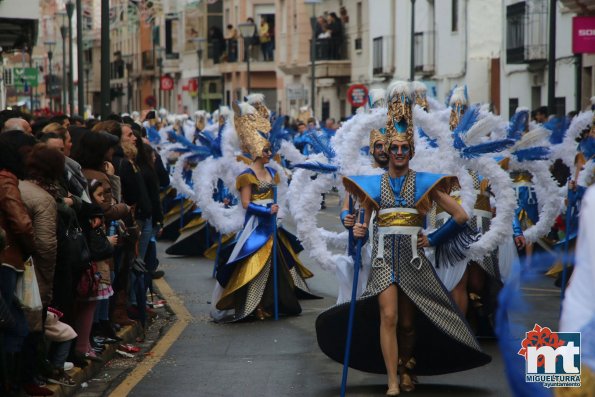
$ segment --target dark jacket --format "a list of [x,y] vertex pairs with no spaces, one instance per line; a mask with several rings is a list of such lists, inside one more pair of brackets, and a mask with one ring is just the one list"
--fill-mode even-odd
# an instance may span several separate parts
[[144,183],[147,189],[148,196],[151,203],[152,213],[152,222],[154,226],[158,223],[162,223],[163,219],[163,214],[160,200],[159,189],[159,183],[157,175],[155,171],[152,167],[144,165],[140,167],[141,173],[143,177]]
[[120,170],[120,176],[122,187],[122,198],[124,202],[130,206],[135,206],[135,214],[137,219],[149,219],[152,215],[152,207],[151,202],[143,176],[138,167],[126,159],[121,165]]

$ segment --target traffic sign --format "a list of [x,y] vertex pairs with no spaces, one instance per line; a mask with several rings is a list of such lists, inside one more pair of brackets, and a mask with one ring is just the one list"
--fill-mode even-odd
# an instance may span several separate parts
[[168,75],[165,75],[161,77],[161,90],[166,91],[168,91],[173,90],[174,86],[174,81],[172,77]]
[[355,84],[350,86],[347,92],[347,99],[352,106],[357,108],[365,105],[367,100],[368,90],[366,86],[362,84]]
[[13,67],[13,83],[16,88],[31,87],[38,87],[38,68],[20,67]]

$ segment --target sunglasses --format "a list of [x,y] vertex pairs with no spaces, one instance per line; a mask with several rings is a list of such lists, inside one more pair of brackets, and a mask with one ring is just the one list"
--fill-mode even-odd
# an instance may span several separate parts
[[400,153],[399,152],[404,155],[408,154],[410,150],[410,146],[408,145],[400,145],[402,146],[396,145],[391,145],[389,149],[389,150],[393,155],[397,155]]

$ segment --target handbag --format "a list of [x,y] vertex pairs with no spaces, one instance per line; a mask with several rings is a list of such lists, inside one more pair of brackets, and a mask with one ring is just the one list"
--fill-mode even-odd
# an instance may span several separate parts
[[97,269],[96,262],[91,262],[88,268],[84,269],[82,272],[78,282],[76,288],[77,295],[81,298],[86,299],[96,297],[98,292],[100,278],[97,273]]
[[8,305],[0,294],[0,329],[6,329],[13,328],[16,324],[15,320]]
[[76,273],[77,272],[83,270],[89,266],[90,259],[90,251],[84,234],[78,223],[76,216],[72,213],[59,211],[58,238],[57,254],[58,262]]
[[38,284],[32,258],[29,258],[24,265],[24,271],[17,281],[15,295],[19,301],[23,309],[33,311],[42,309],[42,303]]

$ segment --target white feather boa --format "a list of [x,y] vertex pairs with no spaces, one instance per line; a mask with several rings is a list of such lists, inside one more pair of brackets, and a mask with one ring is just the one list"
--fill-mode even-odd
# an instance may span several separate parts
[[385,127],[386,117],[386,109],[379,108],[377,109],[372,109],[370,113],[364,113],[356,115],[342,125],[331,140],[331,144],[335,151],[338,166],[342,175],[375,175],[383,172],[384,170],[372,167],[369,157],[360,153],[360,148],[369,144],[369,134],[372,129],[377,129]]
[[222,179],[225,184],[234,195],[238,196],[238,192],[235,186],[236,177],[245,169],[245,164],[236,161],[235,158],[229,159],[222,157],[216,159],[211,157],[198,164],[193,173],[195,197],[198,204],[202,211],[202,216],[221,233],[225,234],[238,231],[242,228],[245,214],[243,207],[238,205],[226,209],[224,204],[216,201],[213,197],[213,192],[217,185],[218,178]]
[[294,146],[292,142],[287,141],[283,141],[279,150],[279,153],[288,161],[294,164],[300,163],[306,161],[306,157],[300,153],[300,151]]
[[549,161],[539,161],[519,162],[511,158],[509,166],[509,170],[528,171],[533,175],[533,185],[537,198],[539,210],[539,221],[524,231],[524,236],[528,242],[534,242],[549,233],[551,227],[554,223],[555,219],[561,212],[564,206],[565,189],[560,189],[549,171]]
[[341,255],[332,254],[327,245],[327,241],[333,241],[336,245],[340,239],[344,240],[343,251],[346,248],[347,238],[345,233],[338,234],[318,227],[316,216],[320,208],[320,195],[328,190],[336,182],[332,174],[319,174],[315,180],[311,180],[312,171],[300,169],[294,172],[291,184],[289,188],[289,194],[292,198],[290,205],[290,210],[296,222],[297,235],[301,242],[308,252],[310,257],[320,265],[324,270],[334,271]]
[[587,187],[591,186],[594,182],[595,176],[595,160],[591,159],[585,164],[584,168],[580,172],[577,178],[577,184],[580,186]]
[[[478,260],[493,251],[506,238],[510,236],[512,219],[516,205],[516,199],[509,176],[496,162],[490,159],[463,159],[459,157],[453,146],[452,134],[447,124],[441,121],[417,106],[413,111],[414,121],[431,137],[437,139],[441,149],[433,154],[431,161],[435,162],[439,159],[440,173],[450,173],[457,176],[461,189],[462,207],[468,214],[472,214],[476,199],[476,193],[473,186],[473,180],[467,170],[475,171],[480,175],[489,179],[492,189],[495,194],[498,207],[497,215],[491,220],[490,229],[476,242],[472,244],[467,254],[470,260]],[[478,128],[485,129],[487,124],[492,125],[498,124],[491,118],[486,122],[478,121]]]
[[497,162],[491,159],[484,158],[471,160],[467,163],[470,168],[489,180],[490,184],[491,190],[495,195],[495,201],[497,204],[496,216],[491,219],[490,224],[490,229],[482,235],[479,241],[471,245],[467,255],[473,260],[479,260],[494,250],[511,235],[512,221],[517,202],[516,197],[509,174],[501,168]]
[[[577,154],[577,144],[576,140],[584,129],[588,128],[592,121],[593,112],[589,111],[585,111],[574,117],[563,140],[560,144],[553,146],[551,158],[556,159],[560,158],[571,170],[575,170],[575,158]],[[576,175],[573,171],[571,175]]]
[[185,163],[187,158],[191,156],[194,153],[183,153],[177,160],[174,167],[174,170],[171,177],[171,181],[170,185],[175,188],[178,194],[181,194],[188,198],[195,201],[195,193],[193,189],[186,183],[183,177],[183,172]]
[[[222,180],[231,193],[239,197],[239,193],[236,188],[236,177],[247,168],[245,163],[236,160],[236,152],[239,152],[239,143],[235,129],[232,122],[228,121],[222,133],[222,157],[215,159],[211,157],[199,163],[193,173],[194,188],[195,192],[194,196],[203,213],[203,217],[220,232],[224,234],[238,231],[242,228],[245,216],[245,211],[240,204],[230,208],[225,208],[224,204],[213,200],[213,192],[217,185],[218,178]],[[287,178],[281,166],[274,161],[268,165],[278,172],[281,180],[278,186],[278,202],[280,206],[278,217],[283,218],[287,207]]]

